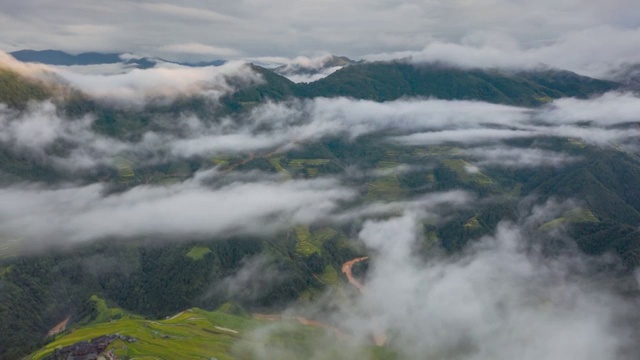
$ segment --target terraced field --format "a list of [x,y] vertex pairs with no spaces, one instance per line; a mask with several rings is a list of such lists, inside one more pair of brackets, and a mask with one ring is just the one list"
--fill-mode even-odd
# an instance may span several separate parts
[[367,201],[384,200],[396,200],[402,197],[405,192],[401,185],[397,176],[395,175],[389,175],[387,176],[381,177],[367,184],[368,190],[366,197]]
[[[195,308],[182,312],[168,319],[156,321],[129,318],[87,326],[60,336],[40,351],[27,357],[34,360],[42,359],[58,348],[93,339],[103,335],[119,334],[136,341],[117,339],[109,345],[106,351],[111,351],[120,358],[177,359],[208,359],[215,358],[219,360],[239,358],[244,358],[243,354],[251,351],[254,346],[251,331],[260,326],[274,326],[269,321],[257,319],[250,316],[238,316],[218,311],[210,312]],[[322,333],[320,329],[302,325],[294,319],[278,322],[284,327],[282,331],[274,332],[274,336],[264,339],[265,343],[257,345],[263,346],[272,342],[279,343],[283,341],[304,342]]]
[[290,160],[288,165],[290,168],[297,169],[301,169],[312,166],[316,166],[315,167],[323,165],[330,163],[331,160],[327,159],[293,159],[291,160]]
[[0,238],[0,259],[3,259],[15,256],[19,253],[20,249],[20,244],[18,240],[1,240]]
[[133,168],[134,163],[122,156],[118,156],[114,158],[114,164],[117,170],[118,174],[118,181],[122,183],[127,183],[134,180],[135,174]]
[[320,253],[322,248],[322,243],[332,238],[338,234],[336,230],[327,227],[317,230],[312,233],[308,227],[304,226],[299,226],[294,228],[295,235],[297,240],[295,251],[298,254],[304,256],[309,256],[315,253]]
[[322,274],[318,277],[320,281],[322,281],[325,285],[329,285],[334,286],[338,284],[339,279],[339,275],[337,271],[333,266],[329,265],[327,265],[324,270]]
[[290,173],[283,167],[282,162],[283,158],[280,156],[272,156],[267,159],[268,161],[274,168],[278,173],[282,173],[286,175],[287,178],[292,178]]

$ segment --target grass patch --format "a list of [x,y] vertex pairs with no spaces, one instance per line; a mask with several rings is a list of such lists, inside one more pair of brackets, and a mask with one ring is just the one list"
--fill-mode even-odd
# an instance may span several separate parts
[[312,240],[311,232],[307,226],[298,226],[294,228],[295,235],[297,240],[295,249],[295,253],[304,256],[309,256],[315,253],[320,253],[320,249]]
[[385,170],[386,169],[392,169],[397,167],[401,165],[400,163],[392,161],[381,161],[377,163],[376,168]]
[[19,241],[17,240],[5,240],[4,242],[0,242],[0,259],[4,259],[12,257],[18,255],[20,251]]
[[581,149],[586,147],[586,144],[579,139],[577,138],[568,138],[568,143]]
[[462,159],[448,159],[443,161],[443,165],[453,171],[459,179],[465,182],[474,183],[485,186],[492,185],[494,181],[489,177],[478,170],[473,165]]
[[395,175],[389,175],[378,178],[367,184],[368,189],[366,197],[367,201],[384,200],[395,200],[404,196],[405,192],[397,176]]
[[191,309],[178,314],[172,318],[158,321],[125,319],[92,325],[75,331],[54,341],[38,352],[32,355],[31,359],[43,359],[55,349],[98,337],[102,335],[119,334],[136,338],[136,342],[129,343],[121,340],[117,340],[110,344],[106,351],[113,350],[116,355],[121,358],[191,359],[209,359],[213,357],[221,360],[234,358],[230,353],[231,347],[243,331],[256,326],[259,322],[250,318],[240,317],[218,312],[208,312],[198,309]]
[[539,97],[534,97],[536,101],[543,103],[548,103],[553,102],[554,99],[548,96],[543,96]]
[[293,159],[289,161],[288,165],[290,168],[297,169],[302,169],[309,166],[319,166],[327,164],[331,162],[331,160],[327,159]]
[[131,181],[135,176],[133,168],[134,163],[127,159],[122,156],[116,156],[113,161],[118,173],[118,180],[125,183]]
[[435,145],[422,148],[415,148],[413,151],[413,155],[419,156],[436,157],[445,157],[456,156],[460,154],[460,149],[454,146],[440,145]]
[[339,234],[336,230],[328,227],[324,227],[318,230],[312,232],[307,226],[299,226],[294,228],[295,235],[297,240],[295,250],[296,255],[309,256],[315,253],[321,253],[322,249],[322,245],[324,242],[333,238]]
[[576,208],[566,212],[560,217],[552,220],[540,226],[540,230],[550,230],[556,228],[561,225],[567,223],[595,222],[599,222],[599,219],[588,209],[580,208]]
[[276,171],[280,173],[284,173],[290,180],[291,176],[290,174],[282,165],[282,157],[280,156],[273,156],[267,159],[269,163],[273,166]]
[[8,266],[4,267],[0,267],[0,276],[3,276],[11,271],[12,266]]
[[323,273],[318,276],[318,279],[326,285],[330,285],[333,286],[338,284],[339,275],[337,271],[333,266],[329,265],[327,265],[324,270]]
[[429,231],[427,232],[426,232],[424,237],[425,239],[425,245],[428,249],[439,243],[440,241],[438,234],[434,231]]
[[228,157],[216,157],[211,159],[212,163],[216,165],[216,166],[225,167],[229,165],[231,161],[232,160]]
[[136,315],[131,314],[119,308],[111,308],[107,305],[105,300],[101,298],[96,295],[92,295],[90,299],[94,304],[97,314],[95,318],[91,323],[100,323],[117,320],[124,319],[140,319],[140,317]]
[[313,233],[314,243],[319,246],[324,242],[331,239],[337,235],[338,233],[339,232],[329,227],[325,227],[319,230],[318,230]]
[[185,255],[193,260],[197,261],[202,259],[205,255],[211,252],[210,248],[204,247],[200,247],[196,246],[192,248],[191,248],[189,252]]
[[[295,318],[284,318],[271,321],[257,319],[250,316],[233,315],[219,311],[210,312],[195,308],[181,312],[165,320],[124,319],[85,326],[61,337],[26,358],[37,360],[44,359],[56,349],[105,335],[118,334],[135,338],[135,342],[116,340],[107,347],[106,351],[112,351],[120,358],[153,359],[208,359],[215,358],[219,360],[254,358],[251,354],[258,349],[266,347],[279,347],[293,351],[296,356],[291,358],[309,358],[308,350],[313,347],[319,336],[324,336],[324,331],[315,327],[300,324]],[[272,329],[267,336],[256,338],[251,330],[267,325]]]
[[480,227],[480,224],[477,218],[477,216],[474,216],[465,223],[464,226],[465,229],[472,230]]

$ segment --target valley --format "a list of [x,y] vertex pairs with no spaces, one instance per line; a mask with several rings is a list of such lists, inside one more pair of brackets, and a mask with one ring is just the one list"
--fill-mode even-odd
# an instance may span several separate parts
[[[564,329],[583,329],[604,338],[618,318],[628,319],[621,328],[631,332],[638,320],[632,315],[639,289],[634,276],[640,260],[640,164],[637,145],[639,120],[631,109],[640,101],[621,84],[555,69],[503,71],[395,61],[352,62],[316,81],[295,83],[268,68],[238,63],[192,68],[160,65],[117,76],[178,77],[208,79],[184,86],[170,82],[136,87],[129,98],[107,88],[98,97],[77,79],[48,68],[21,73],[14,63],[0,73],[0,206],[0,312],[0,357],[42,359],[94,347],[110,358],[295,359],[401,359],[421,356],[438,359],[493,358],[487,355],[534,337],[550,345],[554,360],[564,344],[552,343]],[[583,334],[575,342],[588,350],[592,338]]]

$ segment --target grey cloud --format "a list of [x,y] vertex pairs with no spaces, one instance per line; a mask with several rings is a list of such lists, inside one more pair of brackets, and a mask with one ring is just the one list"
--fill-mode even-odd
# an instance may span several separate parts
[[211,294],[221,291],[229,296],[230,298],[242,301],[252,301],[261,296],[284,280],[288,275],[279,271],[265,256],[256,256],[256,257],[245,259],[241,268],[233,275],[223,279],[220,284],[215,287]]
[[448,130],[424,132],[390,138],[392,141],[408,145],[434,145],[453,142],[459,143],[474,144],[514,138],[533,137],[541,134],[534,131],[522,130],[498,129],[477,128],[475,129],[470,129]]
[[[402,217],[380,222],[367,222],[359,236],[375,253],[367,283],[367,290],[359,301],[359,306],[391,337],[390,344],[407,358],[419,356],[443,354],[462,359],[509,359],[515,357],[526,359],[563,359],[570,355],[586,359],[618,359],[626,338],[625,330],[616,326],[616,317],[630,309],[629,304],[597,284],[580,282],[580,275],[572,275],[567,264],[581,261],[578,256],[558,260],[544,259],[528,252],[523,227],[512,224],[501,224],[493,236],[485,237],[459,257],[432,260],[423,265],[413,256],[412,247],[419,238],[418,218],[408,213]],[[363,321],[357,319],[346,324],[357,324],[353,331],[362,332]],[[369,321],[369,328],[375,331]]]
[[473,200],[477,200],[473,195],[465,191],[459,190],[444,192],[436,192],[414,198],[410,200],[390,202],[374,202],[362,206],[344,210],[333,215],[330,219],[336,222],[347,222],[355,219],[359,219],[383,216],[389,216],[406,211],[410,211],[414,213],[419,214],[423,217],[428,217],[434,220],[443,218],[452,212],[469,206]]
[[[70,169],[85,169],[100,165],[112,166],[115,155],[150,164],[180,158],[226,154],[240,154],[258,151],[283,151],[330,136],[339,136],[354,139],[362,135],[385,131],[403,135],[390,136],[389,140],[402,144],[419,146],[447,143],[478,144],[525,137],[570,137],[598,146],[623,145],[640,134],[639,129],[619,127],[637,120],[637,111],[640,107],[640,99],[630,94],[609,93],[597,98],[587,100],[561,99],[536,110],[475,102],[413,99],[382,103],[341,98],[305,100],[262,104],[240,118],[228,116],[205,122],[193,116],[181,116],[175,119],[155,119],[153,131],[146,132],[138,142],[125,142],[99,135],[91,131],[92,117],[74,121],[60,119],[51,103],[32,104],[27,112],[16,113],[6,109],[0,112],[0,124],[5,131],[0,136],[0,141],[12,147],[14,151],[28,150],[42,158],[50,159],[54,165]],[[72,145],[66,155],[45,155],[46,147],[59,140]],[[593,110],[585,114],[584,108]],[[118,88],[109,84],[106,88]]]
[[[344,67],[340,65],[331,66],[330,62],[334,57],[330,54],[324,54],[314,57],[299,56],[292,59],[281,59],[278,63],[278,59],[274,59],[276,65],[282,65],[277,70],[278,73],[286,77],[290,80],[297,83],[306,82],[312,82],[323,78]],[[267,58],[263,60],[269,61],[269,59]]]
[[0,188],[0,223],[4,237],[21,239],[27,246],[75,243],[109,237],[131,237],[152,235],[176,238],[186,237],[203,238],[241,234],[265,235],[298,224],[308,224],[326,217],[337,209],[340,203],[353,197],[355,193],[330,179],[281,181],[234,182],[220,187],[206,186],[207,179],[217,175],[214,171],[197,174],[195,178],[178,184],[163,186],[140,186],[122,193],[108,194],[104,185],[96,184],[80,187],[48,188],[36,185]]
[[627,123],[640,122],[640,98],[631,93],[622,93],[610,92],[598,97],[586,100],[571,98],[565,98],[556,100],[548,107],[535,116],[536,120],[548,123],[563,123],[592,122],[600,126],[615,125]]
[[499,146],[493,147],[477,147],[463,150],[463,153],[476,160],[475,164],[482,166],[511,167],[514,168],[539,167],[543,166],[550,167],[556,167],[581,160],[579,157],[557,152],[535,148],[520,148]]
[[[181,95],[200,95],[216,100],[225,94],[233,92],[237,86],[245,86],[258,84],[262,81],[261,77],[250,69],[245,62],[229,62],[219,67],[212,67],[193,68],[167,64],[161,66],[143,70],[135,69],[125,73],[110,75],[88,75],[54,68],[54,71],[72,86],[97,99],[117,104],[134,105],[141,106],[151,101],[170,101]],[[230,78],[242,85],[231,86]]]
[[[108,6],[95,1],[69,1],[60,6],[41,0],[25,3],[6,2],[0,5],[1,22],[6,33],[4,48],[56,48],[73,51],[93,50],[130,51],[157,54],[164,45],[194,42],[213,47],[233,48],[249,56],[293,56],[324,51],[356,57],[360,55],[422,48],[429,43],[487,44],[499,48],[518,46],[526,50],[546,41],[556,42],[573,41],[571,34],[610,28],[635,29],[640,23],[638,15],[627,10],[635,5],[632,0],[619,0],[604,2],[572,0],[527,2],[502,0],[469,2],[465,1],[439,2],[410,1],[401,3],[388,0],[374,2],[359,0],[325,2],[321,5],[307,1],[298,2],[245,0],[232,2],[164,1],[131,2],[122,0],[112,1]],[[602,51],[591,53],[579,44],[576,55],[567,50],[556,57],[570,64],[584,62],[578,57],[592,55],[609,60],[619,58],[620,52]],[[626,48],[626,58],[634,58],[638,54],[627,45],[634,43],[605,34],[592,43]],[[194,54],[173,54],[185,60]],[[496,34],[489,41],[483,34]]]
[[[128,149],[130,145],[95,133],[90,129],[94,119],[88,116],[81,119],[71,120],[58,117],[56,106],[50,102],[31,103],[25,111],[20,112],[0,107],[0,142],[11,151],[18,154],[26,155],[42,164],[50,165],[66,170],[74,171],[93,168],[98,166],[111,164],[115,155]],[[57,154],[50,149],[58,142],[64,142],[69,149],[65,154]]]
[[485,32],[473,34],[470,41],[455,42],[435,41],[430,43],[420,51],[403,51],[384,54],[374,54],[364,57],[370,60],[387,60],[401,58],[409,58],[415,62],[442,62],[468,68],[486,68],[533,69],[549,66],[574,71],[585,75],[597,77],[606,77],[611,75],[611,71],[624,65],[640,62],[640,53],[631,45],[640,39],[640,28],[622,28],[602,26],[565,33],[550,42],[530,47],[521,47],[515,39],[504,33]]
[[264,80],[260,75],[251,70],[248,64],[242,61],[234,61],[228,62],[221,66],[214,66],[194,68],[168,63],[162,63],[151,69],[129,69],[129,71],[118,71],[118,67],[107,67],[110,71],[106,73],[97,73],[91,70],[105,70],[104,66],[77,71],[77,67],[49,66],[41,64],[32,64],[19,62],[7,54],[0,52],[0,66],[4,66],[27,76],[43,80],[50,84],[58,87],[65,86],[81,91],[99,101],[118,106],[143,106],[152,101],[167,103],[179,96],[197,95],[202,96],[215,100],[226,94],[231,93],[241,87],[259,84]]
[[[374,336],[385,339],[385,346],[401,358],[443,357],[457,359],[563,359],[576,356],[582,359],[634,359],[637,355],[633,325],[637,319],[635,305],[607,285],[608,281],[617,281],[606,276],[601,281],[589,275],[594,264],[606,264],[608,259],[588,258],[571,249],[551,257],[541,254],[541,241],[534,230],[544,221],[575,205],[571,203],[558,204],[553,201],[526,209],[517,223],[502,222],[492,234],[483,237],[458,254],[451,255],[435,252],[426,260],[418,257],[414,249],[421,239],[423,221],[439,214],[439,206],[433,202],[432,213],[418,212],[408,209],[400,216],[364,223],[358,237],[370,251],[369,271],[363,292],[353,297],[330,302],[337,310],[329,313],[320,311],[313,305],[289,309],[292,314],[315,314],[342,332],[336,339],[330,330],[326,336],[316,338],[310,351],[313,358],[342,358],[365,357]],[[274,346],[255,348],[255,355],[262,359],[278,356],[289,359],[294,355],[286,348]],[[258,329],[250,338],[266,339],[284,329],[274,325]]]

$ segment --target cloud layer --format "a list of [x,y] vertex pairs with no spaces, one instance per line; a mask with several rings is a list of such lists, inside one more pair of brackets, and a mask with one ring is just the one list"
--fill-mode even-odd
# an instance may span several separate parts
[[320,6],[312,2],[254,1],[210,4],[195,0],[179,2],[147,2],[113,1],[108,6],[96,1],[69,1],[63,6],[56,6],[46,1],[38,0],[23,4],[7,2],[0,6],[0,21],[6,36],[0,48],[6,51],[25,48],[44,49],[52,48],[78,52],[91,50],[125,52],[167,56],[177,60],[209,59],[222,57],[297,56],[322,51],[358,59],[365,54],[400,53],[410,50],[423,59],[449,60],[475,66],[485,66],[546,63],[592,74],[601,73],[601,67],[625,61],[638,61],[640,53],[631,45],[637,42],[640,17],[630,10],[635,5],[632,0],[619,0],[603,2],[577,0],[517,2],[507,0],[430,2],[412,0],[401,4],[388,0],[373,3],[361,0],[332,1]]
[[256,181],[234,181],[227,185],[213,187],[206,184],[209,178],[217,176],[214,171],[197,174],[194,179],[168,186],[139,186],[121,193],[109,194],[105,185],[95,184],[79,187],[59,187],[53,188],[34,185],[13,186],[0,189],[0,225],[4,238],[16,238],[24,241],[26,246],[69,244],[112,237],[122,237],[126,238],[151,236],[169,239],[207,239],[244,234],[267,236],[296,224],[308,224],[327,217],[338,209],[340,203],[352,198],[356,193],[330,179],[289,181],[268,180]]

